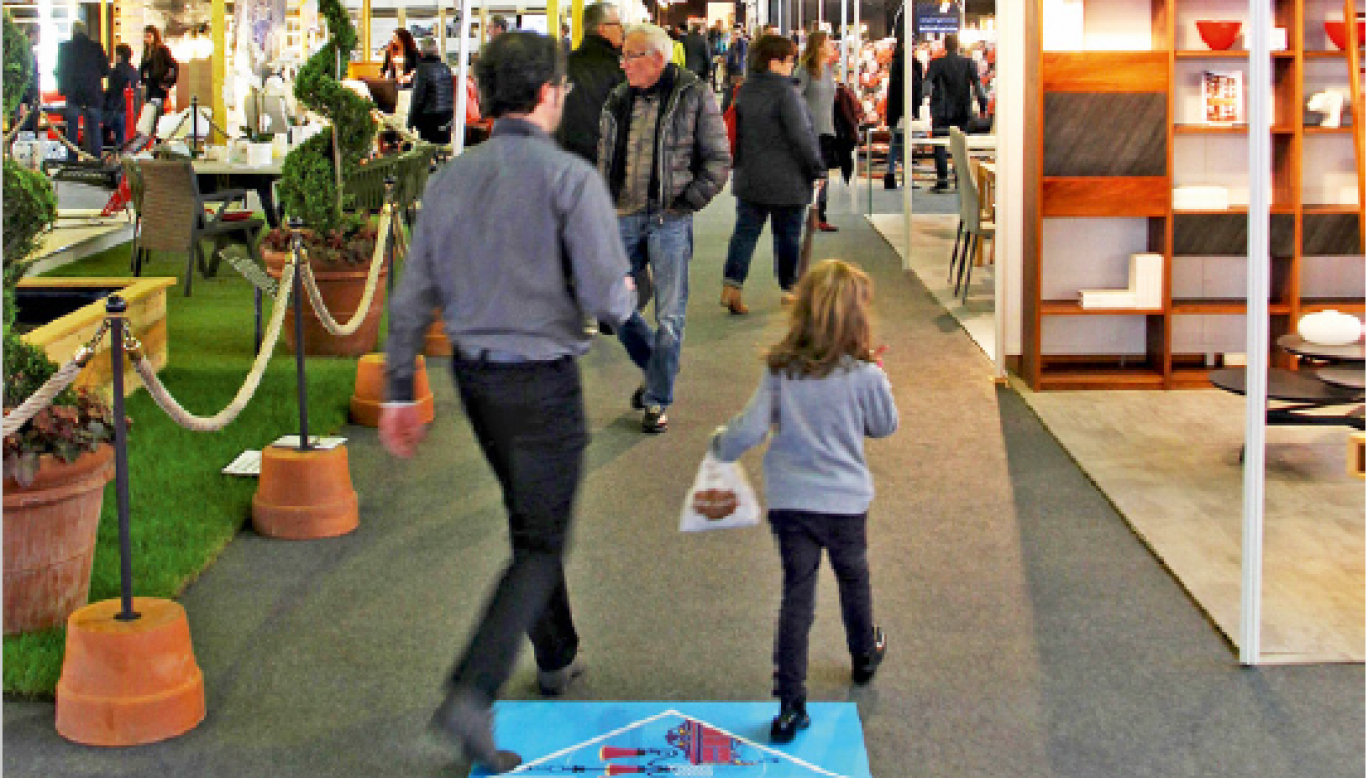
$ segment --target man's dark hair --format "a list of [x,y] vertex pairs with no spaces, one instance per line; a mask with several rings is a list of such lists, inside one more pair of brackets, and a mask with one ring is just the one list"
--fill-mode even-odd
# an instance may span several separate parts
[[948,33],[944,39],[944,46],[947,53],[955,54],[959,52],[959,43],[957,34],[953,33]]
[[537,107],[541,86],[550,83],[559,83],[565,76],[564,58],[555,39],[530,32],[509,32],[498,36],[485,48],[476,66],[477,76],[481,94],[481,108],[490,116],[496,118],[508,113],[529,113]]
[[490,18],[489,23],[490,27],[498,27],[502,33],[509,31],[509,26],[506,18],[501,15],[495,15]]
[[133,55],[131,46],[125,43],[119,43],[115,48],[116,62],[122,62],[131,63],[131,59]]
[[599,2],[584,7],[582,18],[582,27],[585,34],[597,33],[598,29],[607,19],[610,13],[616,10],[615,6],[606,2]]
[[749,62],[749,70],[754,73],[763,73],[769,71],[771,62],[784,60],[796,56],[797,52],[797,47],[791,40],[785,37],[776,35],[764,35],[750,47]]

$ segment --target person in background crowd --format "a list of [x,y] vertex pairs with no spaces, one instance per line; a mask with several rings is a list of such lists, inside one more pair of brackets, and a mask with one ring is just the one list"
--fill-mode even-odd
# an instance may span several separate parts
[[608,183],[617,208],[620,234],[635,272],[648,265],[654,279],[656,328],[653,332],[640,313],[635,313],[617,332],[632,361],[644,372],[644,384],[632,395],[632,407],[643,411],[642,431],[659,434],[669,428],[665,410],[671,404],[682,348],[688,292],[688,269],[693,247],[693,213],[702,210],[725,185],[731,162],[726,129],[712,92],[694,74],[668,62],[673,43],[663,29],[653,25],[638,25],[627,30],[621,56],[627,82],[613,89],[602,111],[598,166]]
[[380,439],[391,455],[410,458],[425,428],[413,404],[414,366],[435,308],[440,309],[453,350],[452,369],[466,415],[501,486],[507,511],[512,554],[453,673],[432,723],[439,732],[458,742],[471,760],[497,774],[516,769],[522,759],[496,747],[491,706],[513,670],[525,634],[532,640],[538,669],[537,684],[543,695],[558,696],[583,672],[563,567],[588,436],[577,358],[590,348],[582,323],[586,316],[619,323],[633,311],[634,296],[610,198],[601,177],[582,160],[557,148],[551,138],[564,106],[563,58],[553,38],[515,31],[498,37],[485,50],[478,65],[484,107],[497,120],[491,138],[446,164],[428,186],[400,285],[391,306],[386,362],[388,401],[380,416]]
[[[970,121],[976,96],[981,110],[986,110],[986,98],[979,80],[977,66],[973,61],[960,55],[957,35],[952,33],[945,36],[945,55],[932,60],[924,80],[931,86],[931,111],[933,134],[944,137],[951,125],[965,131]],[[939,193],[949,192],[947,148],[936,145],[934,152],[937,182],[931,191]]]
[[490,18],[488,28],[488,40],[491,42],[498,36],[508,31],[509,27],[507,20],[501,15],[495,15]]
[[454,118],[455,103],[452,71],[439,55],[438,43],[435,38],[425,37],[420,45],[420,58],[413,80],[412,102],[407,125],[416,130],[425,141],[439,145],[450,144]]
[[[840,52],[834,40],[825,31],[815,31],[808,38],[808,44],[795,70],[799,94],[805,99],[819,141],[824,169],[837,168],[836,135],[834,116],[836,89],[834,66],[839,60]],[[818,198],[819,229],[825,232],[834,232],[838,229],[827,222],[828,186],[823,186]]]
[[[921,61],[914,56],[912,60],[913,75],[912,88],[912,107],[910,111],[904,109],[905,93],[905,70],[906,52],[900,35],[891,63],[886,110],[886,123],[889,128],[891,136],[887,170],[883,180],[885,189],[894,189],[898,187],[896,172],[898,162],[904,151],[904,130],[899,128],[899,122],[906,116],[909,122],[917,119],[922,100],[923,76],[924,71]],[[906,175],[907,185],[914,187],[910,175]],[[910,157],[905,163],[910,166]]]
[[685,28],[683,24],[679,24],[664,28],[673,42],[671,57],[670,59],[671,63],[681,68],[686,68],[687,56],[683,43],[683,39],[685,34]]
[[[719,19],[707,30],[707,38],[711,56],[709,64],[709,83],[716,91],[717,87],[717,70],[727,50],[729,42],[723,20]],[[725,70],[723,74],[725,79]]]
[[103,150],[101,116],[104,100],[103,82],[110,69],[106,54],[100,43],[90,38],[82,21],[72,21],[72,39],[59,44],[56,70],[57,86],[65,100],[63,115],[65,122],[65,136],[74,143],[80,138],[83,151],[99,159]]
[[723,100],[722,107],[723,113],[729,108],[734,98],[735,90],[744,82],[747,66],[750,43],[749,36],[739,27],[735,32],[725,59],[726,81],[723,90]]
[[571,25],[562,23],[561,28],[561,44],[562,50],[565,54],[569,54],[572,50],[571,29]]
[[845,262],[829,259],[812,268],[800,281],[786,337],[768,351],[760,383],[745,410],[715,434],[710,447],[717,458],[728,463],[768,439],[770,443],[764,459],[765,505],[782,560],[783,585],[774,652],[775,695],[780,698],[780,712],[771,725],[770,740],[786,744],[811,723],[805,708],[809,634],[814,618],[817,584],[823,548],[828,554],[839,588],[839,601],[852,665],[851,680],[859,686],[871,682],[886,653],[886,637],[874,621],[867,551],[867,514],[875,490],[864,452],[864,439],[890,437],[898,428],[898,414],[888,378],[880,367],[881,349],[872,348],[870,310],[873,284],[865,273]]
[[407,29],[397,28],[393,33],[390,41],[386,48],[381,70],[381,77],[396,80],[401,88],[411,86],[421,56],[413,36]]
[[23,99],[21,104],[17,110],[16,115],[22,114],[26,107],[29,111],[22,125],[22,131],[38,133],[38,119],[41,112],[41,78],[40,69],[37,65],[38,57],[38,48],[40,37],[40,25],[28,25],[27,33],[33,65],[29,81],[25,88]]
[[562,147],[592,164],[597,165],[601,114],[603,106],[612,90],[625,80],[620,61],[620,51],[623,41],[623,26],[616,6],[605,2],[585,6],[582,18],[583,38],[579,47],[567,58],[567,78],[573,89],[567,97],[564,114],[556,136]]
[[[112,134],[114,145],[121,145],[127,130],[126,122],[136,119],[138,108],[136,91],[139,80],[139,72],[131,65],[132,49],[127,43],[120,43],[115,48],[115,63],[109,74],[105,92],[102,116],[105,132]],[[134,97],[133,116],[128,116],[124,91],[131,86],[135,92]]]
[[711,69],[712,52],[707,39],[704,35],[700,24],[695,23],[690,31],[682,37],[682,42],[685,50],[686,68],[697,76],[711,88],[711,82],[709,76]]
[[738,88],[734,105],[736,117],[736,152],[732,190],[736,200],[736,220],[725,263],[721,304],[733,314],[742,316],[750,311],[742,300],[742,288],[747,278],[751,259],[767,218],[771,219],[776,275],[786,303],[792,300],[791,291],[796,284],[805,210],[810,202],[814,183],[825,178],[826,170],[808,111],[790,81],[797,52],[791,41],[780,36],[763,36],[752,47],[749,78]]
[[144,28],[144,43],[142,57],[139,68],[140,79],[145,91],[144,98],[149,101],[156,99],[165,100],[178,79],[179,67],[169,48],[163,42],[159,31],[155,26],[149,25]]

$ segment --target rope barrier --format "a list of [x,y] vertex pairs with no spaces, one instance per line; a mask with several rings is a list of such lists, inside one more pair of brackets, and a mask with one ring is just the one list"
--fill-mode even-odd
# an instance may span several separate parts
[[273,298],[277,295],[278,289],[277,282],[273,279],[248,256],[237,250],[230,251],[226,250],[220,253],[226,257],[233,268],[248,281],[266,295]]
[[357,332],[364,321],[373,302],[381,270],[384,265],[384,252],[393,212],[390,205],[386,205],[382,215],[380,228],[363,296],[351,319],[344,325],[338,324],[327,307],[317,284],[305,252],[302,267],[303,280],[306,292],[322,326],[335,337],[347,337]]
[[60,393],[73,383],[94,352],[87,348],[83,348],[39,389],[17,408],[4,416],[3,425],[3,436],[8,436],[17,432],[44,408]]
[[22,109],[13,128],[4,137],[4,143],[7,148],[22,129],[31,112],[29,105],[21,105]]
[[236,418],[255,394],[278,341],[288,305],[295,266],[288,263],[282,271],[280,292],[275,301],[267,333],[247,378],[230,404],[216,415],[209,417],[196,416],[183,409],[160,381],[152,364],[142,355],[140,345],[135,342],[132,350],[134,366],[156,404],[182,427],[195,432],[215,432],[224,428]]

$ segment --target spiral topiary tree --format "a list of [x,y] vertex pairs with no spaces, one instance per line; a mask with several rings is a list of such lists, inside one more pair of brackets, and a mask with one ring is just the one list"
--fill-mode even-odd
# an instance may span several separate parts
[[371,147],[376,130],[371,114],[371,102],[341,85],[340,80],[357,40],[356,30],[340,0],[320,0],[319,11],[328,24],[329,37],[325,45],[308,60],[298,73],[295,85],[295,96],[300,103],[330,122],[331,126],[291,151],[284,160],[280,185],[282,202],[287,213],[301,218],[308,227],[321,234],[354,232],[362,226],[365,218],[347,219],[343,211],[343,181],[354,172]]

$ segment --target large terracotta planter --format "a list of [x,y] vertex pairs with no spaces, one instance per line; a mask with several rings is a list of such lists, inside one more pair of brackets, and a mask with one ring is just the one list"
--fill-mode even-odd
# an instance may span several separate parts
[[112,446],[105,445],[69,464],[49,455],[43,456],[35,481],[22,490],[12,478],[4,478],[3,494],[4,634],[45,630],[61,625],[71,613],[86,604],[104,488],[114,475]]
[[[350,418],[354,424],[377,428],[386,393],[385,371],[386,355],[381,353],[364,355],[358,362],[354,393],[349,402]],[[424,357],[420,355],[415,357],[414,400],[423,423],[432,423],[435,418],[434,398],[429,386]]]
[[[312,356],[360,356],[374,351],[377,343],[381,318],[386,302],[386,268],[381,270],[378,286],[370,307],[360,328],[350,336],[343,338],[335,337],[326,330],[318,319],[305,292],[304,308],[307,312],[304,321],[305,354]],[[369,266],[348,267],[343,269],[315,261],[313,272],[323,298],[334,320],[342,324],[351,320],[364,294]],[[290,253],[263,250],[269,276],[278,280]],[[287,348],[293,353],[295,349],[295,333],[293,300],[286,314],[282,335]]]

